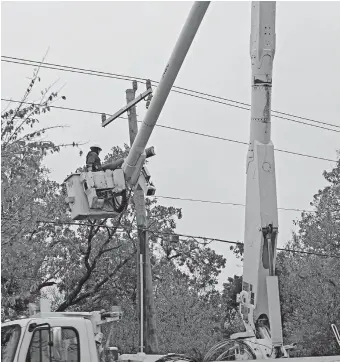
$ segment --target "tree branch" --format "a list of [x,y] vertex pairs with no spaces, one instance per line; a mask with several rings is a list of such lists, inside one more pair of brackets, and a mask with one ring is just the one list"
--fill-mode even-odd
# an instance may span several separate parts
[[[88,273],[91,273],[92,271],[92,269],[89,263],[90,254],[92,249],[92,240],[94,235],[92,233],[94,226],[91,226],[89,230],[89,236],[88,234],[87,245],[88,243],[87,249],[84,255],[85,255],[84,260],[85,265]],[[96,229],[95,234],[98,230],[98,227],[97,230]]]
[[124,244],[120,244],[118,245],[117,246],[102,250],[100,256],[107,252],[118,249]]
[[[135,253],[132,253],[120,263],[116,266],[114,270],[108,275],[94,286],[91,291],[88,292],[81,295],[70,303],[69,306],[76,304],[94,294],[99,291],[100,288],[110,279],[126,264],[134,257]],[[57,311],[59,311],[61,310],[59,310],[60,306]]]

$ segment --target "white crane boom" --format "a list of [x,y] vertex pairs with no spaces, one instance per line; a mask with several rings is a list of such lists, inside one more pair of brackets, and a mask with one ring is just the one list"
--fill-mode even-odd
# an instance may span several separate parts
[[273,62],[275,51],[275,19],[276,3],[271,1],[266,2],[252,1],[250,51],[252,69],[251,88],[251,121],[249,147],[246,164],[247,179],[244,248],[244,263],[242,291],[239,296],[240,310],[247,332],[246,336],[252,339],[261,339],[262,348],[259,348],[259,358],[262,353],[262,358],[287,356],[283,344],[281,318],[279,298],[278,279],[275,275],[275,263],[278,226],[277,199],[275,173],[274,148],[271,138],[271,98]]
[[128,155],[122,167],[128,183],[134,184],[137,182],[140,172],[140,168],[139,163],[144,164],[143,155],[145,148],[173,85],[189,49],[203,18],[210,3],[206,1],[198,1],[194,3],[168,62],[166,66],[160,82],[153,97],[152,101]]

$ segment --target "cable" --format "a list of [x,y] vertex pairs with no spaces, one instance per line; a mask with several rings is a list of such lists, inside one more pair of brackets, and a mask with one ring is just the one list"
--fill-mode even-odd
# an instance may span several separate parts
[[[243,350],[252,360],[257,358],[253,351],[252,347],[247,344],[250,343],[257,345],[261,345],[267,347],[266,345],[253,341],[248,340],[250,339],[242,340],[238,340],[226,339],[214,345],[206,354],[203,359],[203,362],[218,361],[225,361],[226,354],[230,352],[234,352],[235,347],[239,346],[243,346]],[[221,355],[221,349],[224,350]],[[219,356],[215,356],[218,352]],[[228,357],[234,357],[233,355]],[[225,350],[226,348],[227,346],[227,350]]]
[[[85,110],[77,108],[72,108],[59,106],[49,105],[50,108],[60,109],[63,110],[74,111],[79,112],[92,114],[101,115],[104,113],[102,112],[93,111],[89,110]],[[36,103],[32,102],[20,101],[11,99],[1,98],[2,101],[6,101],[10,102],[19,103],[30,105],[39,105]],[[128,118],[126,117],[120,116],[116,118],[119,118],[128,120]],[[111,116],[108,114],[107,114],[107,115]]]
[[[249,143],[245,142],[226,138],[207,134],[188,130],[178,128],[164,125],[156,124],[156,127],[182,132],[186,133],[205,137],[213,139],[235,143],[246,145]],[[336,160],[321,157],[305,154],[295,152],[286,150],[279,149],[275,149],[276,151],[295,155],[305,157],[326,161],[337,162]],[[50,108],[54,108],[63,110],[76,111],[86,113],[102,115],[104,113],[102,112],[93,111],[81,109],[69,108],[59,106],[55,106],[51,105]],[[12,100],[4,98],[1,98],[2,101],[6,101],[11,102],[27,104],[35,104],[31,102],[24,102],[16,100]],[[118,117],[121,118],[126,119],[128,118],[122,117]],[[142,120],[137,122],[142,123]],[[106,114],[109,115],[111,114]]]
[[[117,73],[105,72],[91,69],[81,68],[63,65],[43,62],[43,64],[61,68],[60,67],[68,69],[85,71],[87,74],[91,73],[95,73],[103,75],[107,75],[123,80],[138,80],[144,82],[146,81],[146,78],[136,77],[118,74]],[[173,86],[172,88],[205,96],[243,105],[250,107],[251,105],[247,103],[237,101],[218,96],[213,95],[208,93],[201,92],[186,88],[177,86]],[[340,126],[329,123],[314,120],[309,118],[297,116],[295,115],[283,112],[273,110],[270,112],[280,114],[320,124],[328,125],[328,126],[340,128]],[[1,58],[18,60],[22,62],[34,63],[34,66],[41,65],[41,62],[20,58],[5,56]],[[160,82],[155,80],[151,80],[152,83],[159,84]],[[249,109],[247,108],[241,108],[244,109]],[[186,94],[185,92],[181,94]],[[20,63],[18,64],[24,64]]]
[[[130,76],[122,76],[111,73],[99,72],[90,70],[80,71],[84,68],[77,68],[59,65],[55,65],[50,63],[39,64],[28,64],[20,62],[7,60],[2,60],[2,61],[10,63],[33,66],[40,66],[41,68],[45,68],[54,70],[58,70],[76,73],[116,79],[121,80],[133,80],[134,78]],[[190,96],[209,101],[237,108],[246,110],[250,110],[250,108],[241,107],[239,106],[199,96],[176,90],[177,89],[172,89],[173,92],[185,95]],[[278,118],[302,124],[335,132],[340,132],[340,131],[335,130],[320,126],[315,125],[308,123],[291,119],[273,114],[272,116]],[[205,93],[188,90],[191,92],[201,94]],[[221,97],[210,95],[212,97],[224,99]],[[333,127],[339,127],[335,125],[327,124]],[[186,88],[174,87],[173,88],[185,89]],[[237,101],[227,100],[233,102],[240,103],[242,102],[235,102]],[[95,72],[100,74],[88,73],[90,72]],[[316,121],[315,122],[328,124],[327,123]],[[155,83],[160,83],[157,81],[151,81]],[[51,64],[53,67],[46,65]],[[28,60],[26,62],[34,62]],[[302,117],[296,117],[304,119],[306,119]],[[63,69],[65,68],[71,68],[69,69]],[[141,79],[140,77],[136,79]],[[286,113],[280,112],[282,114]],[[81,70],[74,70],[79,69]]]
[[[214,237],[198,236],[176,233],[163,232],[159,232],[146,228],[143,230],[150,232],[156,236],[162,235],[167,236],[175,236],[188,238],[195,239],[200,239],[221,242],[236,245],[244,245],[244,243],[240,242],[223,239],[215,238]],[[37,220],[36,223],[44,223],[59,224],[57,225],[63,224],[68,225],[68,224],[72,225],[87,226],[98,227],[102,227],[110,229],[116,229],[118,225],[112,226],[102,225],[78,223],[70,222],[57,222],[45,220]],[[324,257],[335,258],[340,258],[338,255],[328,254],[313,252],[298,250],[283,248],[275,248],[278,250],[288,252],[304,254]],[[128,229],[123,225],[119,223],[118,228],[119,226],[123,229]]]
[[155,361],[156,362],[165,362],[174,361],[174,362],[178,361],[197,362],[198,362],[196,358],[186,355],[178,354],[174,353],[170,353],[164,356],[163,356]]
[[[156,232],[151,231],[153,230],[146,229],[145,230],[150,232],[156,235],[170,235],[175,236],[173,235],[189,238],[195,239],[199,239],[215,241],[232,244],[237,245],[244,245],[244,243],[222,239],[209,237],[201,236],[196,236],[183,234],[175,233],[177,234],[172,233]],[[288,252],[304,254],[326,257],[335,258],[339,258],[340,260],[340,256],[331,254],[327,254],[298,250],[283,248],[275,248],[278,250]]]
[[[63,71],[80,74],[91,75],[99,77],[102,77],[128,81],[132,80],[132,78],[129,78],[121,76],[108,75],[102,74],[90,73],[87,71],[82,71],[73,69],[70,67],[65,67],[56,65],[50,66],[46,65],[50,63],[44,63],[40,64],[40,63],[31,64],[23,62],[1,59],[2,62],[4,62],[23,65],[34,66],[39,66],[40,68],[44,68],[54,70],[58,70]],[[72,69],[67,69],[67,68],[71,68]]]
[[[217,204],[235,206],[241,206],[245,207],[245,204],[238,203],[224,202],[207,200],[193,199],[189,198],[185,198],[175,197],[165,196],[155,195],[155,198],[159,198],[168,199],[185,201],[196,202],[206,203],[213,204]],[[312,210],[311,211],[307,210],[291,208],[282,208],[278,207],[278,209],[285,211],[307,212],[316,212]]]
[[52,224],[59,225],[70,225],[83,226],[96,227],[113,228],[124,229],[120,224],[118,225],[113,225],[111,226],[94,224],[86,223],[67,222],[54,221],[44,220],[37,220],[36,223]]
[[[91,75],[128,81],[137,80],[145,82],[146,79],[138,77],[127,76],[108,72],[104,72],[90,69],[80,68],[50,63],[43,63],[36,61],[20,58],[2,56],[2,61],[10,63],[33,66],[39,66],[42,68],[71,72],[75,73]],[[249,110],[250,104],[245,103],[206,93],[197,91],[182,87],[173,86],[171,91],[178,93],[221,104],[242,109]],[[340,128],[340,126],[330,123],[318,121],[309,118],[297,116],[288,113],[272,110],[272,116],[278,118],[294,122],[335,132],[340,132],[340,131],[323,127],[300,121],[294,120],[289,118],[276,115],[279,114],[304,120],[333,127]],[[247,107],[241,107],[223,101],[244,105]],[[210,99],[205,97],[209,97],[222,100],[223,102]],[[159,81],[151,80],[152,83],[159,84]],[[188,92],[193,93],[193,94],[186,93]]]
[[[249,108],[238,106],[220,101],[212,99],[205,98],[205,97],[187,93],[176,90],[172,90],[174,92],[185,95],[209,101],[216,103],[225,105],[233,107],[250,111],[250,108]],[[340,130],[334,130],[329,128],[316,125],[296,120],[291,119],[273,114],[270,116],[275,117],[281,119],[287,120],[292,122],[301,124],[322,129],[334,132],[339,132],[340,134]],[[329,124],[333,127],[338,127],[333,125]]]

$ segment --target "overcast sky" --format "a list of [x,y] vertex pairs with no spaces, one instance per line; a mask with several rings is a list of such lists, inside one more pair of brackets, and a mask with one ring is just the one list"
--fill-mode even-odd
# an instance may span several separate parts
[[[1,55],[40,61],[48,48],[47,62],[159,80],[193,2],[127,2],[2,2],[1,27]],[[276,25],[277,47],[274,61],[272,109],[339,125],[340,78],[339,74],[340,54],[340,2],[278,2]],[[237,203],[245,203],[245,165],[247,146],[164,129],[156,127],[149,143],[158,154],[150,160],[149,167],[158,195]],[[249,50],[251,2],[212,2],[176,81],[176,85],[250,104],[250,79],[251,71]],[[247,142],[249,135],[250,112],[243,110],[171,92],[158,123],[189,130]],[[46,87],[59,78],[55,89],[65,84],[62,93],[68,98],[57,105],[113,114],[125,104],[125,90],[132,85],[126,81],[45,69],[41,69],[42,87]],[[325,185],[322,171],[335,165],[331,162],[275,152],[278,207],[308,209],[314,194]],[[183,218],[178,224],[178,232],[232,240],[243,240],[244,228],[244,207],[159,199],[159,203],[183,208]],[[117,120],[105,129],[101,127],[101,116],[55,109],[42,120],[45,125],[69,125],[64,129],[51,132],[50,136],[56,143],[81,142],[95,142],[102,144],[104,155],[113,146],[129,143],[127,120]],[[340,144],[339,133],[332,132],[272,117],[272,139],[276,148],[333,159]],[[27,87],[33,68],[26,66],[1,62],[1,98],[19,99]],[[51,170],[51,177],[60,182],[85,161],[73,150],[67,149],[47,159],[46,163]],[[221,283],[229,276],[242,273],[242,267],[229,250],[229,244],[215,242],[211,245],[227,258],[227,265],[220,279]],[[299,217],[299,213],[279,210],[279,247],[290,239],[293,228],[293,220]],[[146,107],[144,102],[137,107],[139,121],[143,119]],[[143,92],[145,87],[139,84],[138,92]],[[2,101],[2,109],[8,103]]]

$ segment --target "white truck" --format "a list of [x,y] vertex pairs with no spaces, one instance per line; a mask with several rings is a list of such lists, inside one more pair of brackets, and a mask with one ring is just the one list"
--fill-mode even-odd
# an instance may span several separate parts
[[102,324],[112,323],[118,321],[122,318],[122,313],[120,307],[113,307],[113,310],[109,312],[100,311],[88,312],[50,312],[47,300],[42,299],[41,304],[40,311],[37,312],[35,307],[31,308],[31,314],[29,318],[24,317],[14,321],[8,321],[2,324],[1,329],[1,361],[6,362],[49,362],[53,361],[74,362],[98,362],[102,360],[111,361],[117,360],[118,356],[117,348],[113,347],[104,348],[102,344],[103,335],[101,331]]
[[[252,2],[252,19],[250,52],[252,64],[252,88],[251,127],[249,147],[247,158],[247,191],[243,288],[239,296],[240,310],[246,331],[232,335],[218,360],[238,360],[253,359],[269,361],[280,358],[287,358],[290,346],[284,346],[281,321],[278,284],[278,279],[275,273],[275,265],[278,228],[274,150],[270,135],[271,125],[270,119],[273,57],[275,53],[275,2]],[[145,151],[147,143],[191,44],[210,2],[195,2],[166,67],[141,127],[126,159],[119,162],[120,168],[92,173],[74,174],[67,178],[68,203],[74,220],[114,217],[123,211],[127,189],[133,190],[138,183],[146,193],[150,188],[148,175],[142,172],[147,155]],[[168,356],[124,355],[118,357],[116,349],[103,348],[101,343],[102,335],[99,327],[104,323],[119,319],[121,315],[117,312],[105,313],[100,312],[84,313],[54,313],[43,311],[28,318],[2,324],[2,362],[49,362],[53,361],[74,362],[98,362],[103,358],[118,359],[122,361],[165,361]],[[339,355],[333,357],[305,358],[306,361],[340,361]],[[103,127],[112,121],[113,117],[103,122]],[[186,358],[177,355],[177,360]],[[118,198],[122,198],[122,203],[117,202]]]

